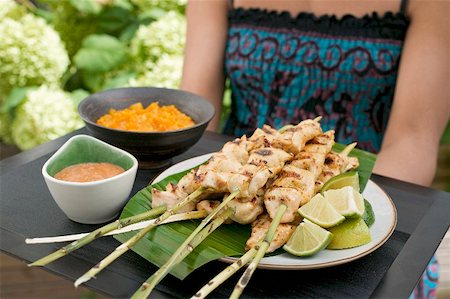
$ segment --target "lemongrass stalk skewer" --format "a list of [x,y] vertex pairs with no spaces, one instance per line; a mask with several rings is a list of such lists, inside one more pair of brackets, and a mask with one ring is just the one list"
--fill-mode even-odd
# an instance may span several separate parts
[[116,229],[144,220],[155,217],[161,214],[167,210],[165,206],[160,207],[156,208],[138,215],[132,216],[124,219],[120,219],[96,229],[79,240],[73,242],[46,256],[28,265],[29,266],[43,266],[56,260],[88,244],[98,238]]
[[169,217],[173,215],[180,209],[193,200],[200,196],[207,188],[200,187],[184,199],[175,205],[172,209],[168,210],[163,214],[156,219],[154,223],[152,223],[140,231],[124,243],[119,246],[109,255],[88,271],[75,281],[74,285],[77,287],[81,284],[88,281],[101,271],[116,259],[129,250],[133,246],[149,232],[154,228],[159,225],[165,220]]
[[[79,240],[90,234],[88,233],[82,233],[78,234],[65,235],[52,237],[47,237],[29,238],[25,239],[25,244],[42,244],[55,243]],[[174,214],[176,215],[171,216],[161,223],[164,224],[186,220],[190,220],[204,218],[209,214],[206,211],[202,210],[200,211],[192,211],[184,213]],[[146,220],[125,226],[121,228],[115,229],[109,232],[104,234],[104,236],[108,236],[115,235],[138,230],[143,228],[150,224],[155,222],[155,218],[150,220]]]
[[[198,233],[189,244],[190,247],[195,248],[226,220],[234,213],[234,209],[232,208],[228,208]],[[149,295],[145,295],[141,293],[143,292],[139,292],[142,287],[130,298],[144,298]],[[191,251],[189,250],[185,250],[180,257],[180,260],[184,259]]]
[[232,299],[239,298],[245,288],[250,280],[260,261],[264,256],[268,248],[274,237],[279,224],[282,217],[286,211],[287,207],[286,205],[281,205],[278,209],[276,215],[273,219],[267,232],[264,240],[260,245],[254,258],[243,274],[238,282],[235,287],[230,297]]
[[201,230],[234,198],[239,194],[239,190],[233,192],[223,200],[219,206],[217,207],[205,218],[202,221],[177,250],[163,266],[162,266],[149,278],[142,285],[134,294],[131,298],[146,298],[151,292],[158,283],[169,273],[173,266],[182,261],[189,253],[193,251],[196,245],[192,244],[192,240],[197,237]]
[[190,298],[192,299],[201,299],[207,296],[221,284],[225,281],[240,269],[253,259],[257,252],[256,248],[252,248],[246,252],[242,257],[226,268],[212,279],[198,291],[195,295]]

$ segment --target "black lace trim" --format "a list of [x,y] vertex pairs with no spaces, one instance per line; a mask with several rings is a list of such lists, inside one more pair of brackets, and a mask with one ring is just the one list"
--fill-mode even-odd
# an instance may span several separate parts
[[400,40],[404,40],[409,23],[409,19],[405,14],[388,12],[381,16],[377,13],[368,14],[362,17],[356,17],[352,15],[346,15],[340,18],[333,15],[329,15],[317,16],[311,13],[299,13],[295,18],[288,12],[282,12],[259,9],[252,9],[236,8],[229,11],[229,20],[231,25],[243,25],[279,29],[295,29],[326,34],[342,36],[353,36],[375,38],[384,38]]

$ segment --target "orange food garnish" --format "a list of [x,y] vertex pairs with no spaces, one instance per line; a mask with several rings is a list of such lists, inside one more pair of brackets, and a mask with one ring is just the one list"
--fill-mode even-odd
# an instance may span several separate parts
[[144,109],[143,105],[139,102],[123,110],[110,109],[109,113],[101,117],[97,120],[97,124],[110,128],[131,131],[137,131],[148,132],[176,130],[192,126],[195,124],[191,118],[177,109],[174,105],[160,106],[158,102],[154,102]]

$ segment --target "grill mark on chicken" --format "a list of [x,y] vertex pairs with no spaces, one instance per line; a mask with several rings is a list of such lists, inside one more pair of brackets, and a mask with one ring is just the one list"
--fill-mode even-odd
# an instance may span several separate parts
[[260,149],[262,150],[257,150],[255,153],[262,156],[269,156],[274,154],[272,150],[266,149]]

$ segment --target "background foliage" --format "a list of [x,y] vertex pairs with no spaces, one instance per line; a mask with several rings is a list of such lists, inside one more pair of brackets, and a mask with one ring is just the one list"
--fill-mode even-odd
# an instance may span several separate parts
[[22,149],[27,149],[68,133],[83,125],[76,112],[76,106],[83,98],[92,93],[111,88],[131,86],[150,86],[174,88],[178,87],[181,77],[185,31],[185,6],[188,0],[18,0],[1,0],[0,11],[0,123],[0,137],[3,143],[14,143]]

